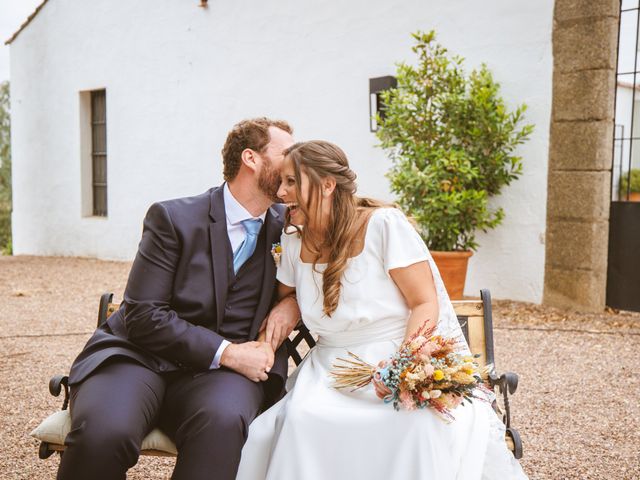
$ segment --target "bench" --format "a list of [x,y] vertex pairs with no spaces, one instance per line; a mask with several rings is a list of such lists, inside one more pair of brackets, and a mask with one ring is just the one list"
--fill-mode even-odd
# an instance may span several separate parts
[[[477,360],[481,366],[494,365],[485,382],[496,392],[497,400],[492,407],[504,422],[506,429],[505,442],[516,459],[521,459],[523,452],[521,439],[517,430],[512,427],[509,397],[517,390],[518,376],[510,372],[497,375],[495,368],[491,298],[488,290],[481,290],[481,300],[471,300],[453,301],[454,308],[466,339],[472,352],[479,355]],[[65,450],[64,439],[70,429],[71,421],[68,409],[69,399],[68,377],[64,375],[56,375],[49,381],[49,390],[52,395],[57,397],[64,391],[62,410],[50,415],[30,434],[40,441],[39,457],[44,460],[57,451],[61,456]],[[157,427],[144,438],[140,455],[173,456],[177,454],[175,444]],[[300,345],[304,340],[309,348],[315,347],[315,339],[301,322],[296,329],[291,338],[286,340],[288,352],[295,365],[299,365],[303,357],[300,350]],[[108,316],[120,306],[112,302],[113,294],[108,293],[101,296],[98,314],[98,326],[105,322]]]

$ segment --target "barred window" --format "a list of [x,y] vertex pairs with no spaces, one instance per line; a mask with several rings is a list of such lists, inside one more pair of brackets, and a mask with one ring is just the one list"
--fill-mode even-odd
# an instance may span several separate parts
[[91,139],[92,179],[93,215],[106,217],[108,212],[107,205],[107,163],[106,120],[106,90],[97,90],[91,92]]
[[640,193],[635,192],[636,188],[634,177],[640,173],[640,65],[639,60],[640,34],[640,2],[636,0],[622,0],[619,31],[617,68],[616,77],[616,96],[614,142],[614,152],[612,178],[612,201],[640,201]]

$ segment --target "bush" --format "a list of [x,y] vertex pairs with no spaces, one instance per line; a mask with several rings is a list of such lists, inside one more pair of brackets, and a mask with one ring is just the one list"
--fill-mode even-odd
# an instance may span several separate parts
[[11,211],[7,209],[0,208],[0,254],[11,255],[12,253],[11,223]]
[[630,179],[630,193],[640,193],[640,169],[631,169],[630,174],[626,172],[622,175],[620,183],[620,188],[619,192],[621,197],[626,197],[629,184],[629,177]]
[[11,160],[10,137],[10,119],[9,82],[0,83],[0,253],[5,254],[11,254],[12,249],[11,230],[12,189],[11,180]]
[[527,107],[523,104],[510,113],[499,93],[499,85],[485,65],[467,75],[462,68],[463,58],[447,56],[447,50],[436,42],[434,31],[427,33],[418,32],[412,35],[416,42],[412,50],[419,57],[416,67],[401,62],[397,67],[397,88],[382,93],[382,100],[385,105],[384,118],[378,117],[380,146],[391,156],[394,165],[388,174],[393,192],[397,194],[399,204],[418,224],[422,236],[430,249],[444,251],[476,249],[475,231],[486,231],[500,224],[504,216],[503,209],[490,211],[488,200],[522,173],[521,157],[514,155],[515,148],[524,142],[533,130],[533,124],[519,127]]

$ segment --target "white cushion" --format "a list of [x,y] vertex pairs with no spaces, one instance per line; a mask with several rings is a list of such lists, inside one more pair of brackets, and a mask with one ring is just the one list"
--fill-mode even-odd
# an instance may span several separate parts
[[[39,440],[52,444],[63,445],[65,439],[71,428],[71,420],[69,410],[62,410],[54,413],[48,417],[37,427],[31,432],[31,436]],[[173,455],[177,455],[177,451],[174,443],[160,430],[156,428],[149,433],[143,440],[141,450],[157,450]]]

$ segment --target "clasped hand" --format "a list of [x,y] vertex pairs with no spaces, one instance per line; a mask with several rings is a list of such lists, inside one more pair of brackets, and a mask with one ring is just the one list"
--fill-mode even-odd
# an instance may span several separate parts
[[268,373],[272,368],[274,361],[274,351],[269,343],[257,341],[252,341],[239,344],[231,344],[227,346],[222,355],[220,363],[224,366],[233,370],[243,375],[254,382],[265,381],[268,379]]
[[220,361],[221,365],[231,369],[243,375],[254,382],[266,381],[274,362],[274,353],[291,332],[297,324],[300,317],[300,312],[295,297],[286,297],[276,305],[262,323],[258,340],[239,344],[231,344],[227,346],[223,353]]

